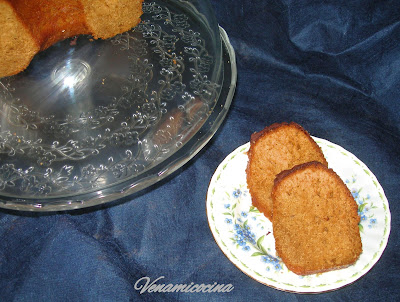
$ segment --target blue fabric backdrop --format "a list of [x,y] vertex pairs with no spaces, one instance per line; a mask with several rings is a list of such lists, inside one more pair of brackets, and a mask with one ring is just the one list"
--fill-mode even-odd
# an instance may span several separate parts
[[[227,31],[236,52],[238,72],[237,90],[228,116],[214,138],[195,158],[168,178],[148,189],[107,206],[64,213],[32,214],[0,210],[0,301],[391,301],[400,300],[400,254],[399,250],[400,182],[400,1],[351,0],[314,1],[266,0],[240,1],[212,0],[218,22]],[[208,226],[205,208],[205,198],[210,178],[220,162],[234,149],[248,141],[251,133],[273,122],[294,121],[302,125],[312,134],[340,145],[354,154],[372,170],[385,190],[392,214],[392,230],[387,247],[382,257],[369,273],[353,284],[339,290],[314,296],[288,293],[273,289],[258,283],[241,272],[225,257],[215,242]],[[143,276],[154,278],[164,276],[167,283],[231,283],[235,289],[229,293],[201,294],[175,293],[146,293],[141,295],[134,287],[135,282]]]

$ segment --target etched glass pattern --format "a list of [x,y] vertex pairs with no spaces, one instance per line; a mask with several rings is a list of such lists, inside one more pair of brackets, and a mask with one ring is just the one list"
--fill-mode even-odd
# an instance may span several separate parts
[[[94,40],[86,36],[80,36],[60,42],[36,56],[27,70],[15,76],[0,79],[0,193],[4,198],[2,206],[7,205],[7,199],[21,200],[47,198],[57,204],[56,198],[89,193],[112,187],[148,171],[174,154],[192,138],[207,120],[220,95],[223,78],[221,71],[221,46],[218,33],[211,30],[201,19],[200,14],[189,6],[173,4],[160,2],[144,2],[142,22],[134,29],[107,40]],[[70,202],[82,203],[81,199],[71,198]]]

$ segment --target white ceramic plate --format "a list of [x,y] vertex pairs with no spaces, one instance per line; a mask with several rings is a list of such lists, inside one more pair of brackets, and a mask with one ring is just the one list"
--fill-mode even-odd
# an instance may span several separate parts
[[207,214],[210,228],[215,239],[220,248],[233,264],[246,274],[261,283],[281,290],[302,293],[318,293],[338,289],[355,281],[367,273],[380,258],[387,244],[390,231],[391,216],[387,199],[380,184],[368,167],[352,154],[341,147],[326,140],[313,137],[324,153],[329,165],[342,179],[350,189],[359,207],[359,213],[361,220],[359,227],[363,246],[363,251],[357,262],[348,268],[324,273],[305,276],[300,276],[292,273],[276,255],[275,246],[271,222],[251,204],[251,198],[247,187],[245,169],[247,165],[247,154],[249,143],[238,148],[229,155],[225,159],[218,167],[210,182],[207,197]]

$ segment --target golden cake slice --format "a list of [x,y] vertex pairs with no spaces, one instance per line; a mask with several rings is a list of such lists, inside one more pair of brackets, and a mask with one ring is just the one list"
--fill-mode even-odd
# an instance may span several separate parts
[[248,152],[248,163],[246,171],[247,177],[247,183],[251,196],[253,205],[268,218],[272,220],[272,204],[271,193],[276,175],[299,164],[312,161],[318,161],[327,166],[326,160],[320,148],[306,131],[300,125],[293,123],[288,123],[274,124],[251,136],[250,144],[250,148]]
[[358,225],[360,220],[358,213],[358,207],[348,188],[333,170],[318,162],[312,162],[299,165],[288,171],[284,171],[277,176],[272,192],[273,206],[273,217],[272,222],[277,254],[291,271],[300,275],[319,273],[346,267],[354,263],[359,257],[362,251],[362,244]]
[[0,77],[11,75],[15,74],[23,70],[28,66],[32,59],[40,49],[40,45],[39,44],[32,35],[30,31],[21,20],[19,16],[15,11],[9,1],[4,0],[0,0],[0,57],[1,61],[0,68]]

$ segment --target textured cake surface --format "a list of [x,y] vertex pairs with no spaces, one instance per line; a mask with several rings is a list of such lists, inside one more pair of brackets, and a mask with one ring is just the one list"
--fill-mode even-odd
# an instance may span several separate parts
[[273,215],[271,193],[276,175],[285,170],[290,169],[299,164],[312,161],[318,161],[327,166],[327,163],[322,151],[309,134],[299,125],[295,123],[282,123],[280,124],[274,124],[251,136],[250,147],[248,154],[249,159],[246,171],[247,177],[247,182],[252,199],[253,205],[268,218],[271,220]]
[[362,244],[358,225],[360,220],[357,205],[349,190],[343,182],[335,172],[318,162],[312,162],[299,165],[290,170],[283,172],[277,176],[272,192],[273,204],[273,217],[272,222],[277,254],[289,269],[297,274],[305,275],[324,272],[349,266],[357,260],[362,251]]

